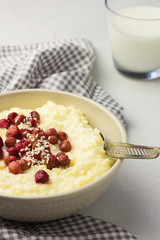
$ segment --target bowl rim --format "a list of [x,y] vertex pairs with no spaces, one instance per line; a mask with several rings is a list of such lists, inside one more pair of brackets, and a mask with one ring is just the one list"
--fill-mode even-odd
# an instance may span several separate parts
[[[112,172],[116,170],[119,167],[123,160],[121,159],[117,159],[117,160],[111,168],[105,173],[101,176],[94,180],[82,186],[72,190],[67,191],[60,193],[51,194],[47,195],[17,195],[4,193],[0,193],[0,198],[14,199],[33,200],[48,199],[52,198],[57,199],[68,196],[67,197],[75,195],[84,191],[104,180],[107,176],[112,174]],[[87,97],[77,94],[65,91],[55,90],[57,89],[52,90],[46,89],[39,89],[34,88],[30,89],[24,89],[16,90],[5,92],[0,93],[0,98],[1,96],[14,95],[19,93],[40,92],[46,92],[65,95],[69,95],[83,100],[95,105],[99,108],[106,112],[116,123],[119,127],[121,131],[123,140],[121,141],[123,142],[127,142],[127,133],[123,125],[116,115],[99,103]]]

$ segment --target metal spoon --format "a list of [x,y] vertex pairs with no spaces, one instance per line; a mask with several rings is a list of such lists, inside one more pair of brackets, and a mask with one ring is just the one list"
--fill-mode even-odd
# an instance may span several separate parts
[[151,147],[138,145],[130,144],[126,143],[116,142],[109,144],[106,143],[106,140],[104,135],[100,132],[100,134],[104,142],[104,148],[108,156],[115,158],[119,158],[142,159],[150,159],[158,157],[160,152],[160,148],[156,147]]

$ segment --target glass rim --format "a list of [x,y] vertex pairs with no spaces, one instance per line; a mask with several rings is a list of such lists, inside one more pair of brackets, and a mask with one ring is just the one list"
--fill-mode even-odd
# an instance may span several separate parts
[[152,21],[160,21],[160,18],[138,18],[126,16],[119,13],[111,8],[108,4],[108,1],[110,0],[105,0],[105,5],[108,10],[112,13],[120,17],[132,20],[141,21],[147,21],[145,22],[149,21],[147,22]]

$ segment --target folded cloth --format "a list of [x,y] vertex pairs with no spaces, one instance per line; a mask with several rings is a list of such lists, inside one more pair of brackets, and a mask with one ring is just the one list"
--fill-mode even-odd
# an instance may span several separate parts
[[66,218],[50,222],[42,223],[23,223],[11,221],[4,219],[0,219],[0,234],[1,240],[53,240],[51,239],[60,240],[98,240],[96,239],[103,240],[138,240],[137,238],[126,231],[120,227],[117,227],[116,225],[106,222],[105,221],[88,216],[84,216],[77,214]]
[[[58,89],[59,90],[80,94],[90,98],[102,104],[116,115],[122,122],[124,125],[123,108],[95,82],[91,78],[91,72],[95,58],[93,49],[91,43],[86,40],[73,40],[66,40],[49,43],[43,43],[21,46],[0,46],[0,91],[3,92],[17,89],[36,88]],[[73,216],[63,219],[46,223],[23,223],[0,218],[0,240],[13,240],[26,239],[33,240],[38,239],[43,240],[58,239],[81,239],[79,240],[88,239],[132,240],[136,238],[126,231],[110,223],[90,217],[86,217],[81,215],[73,215]]]
[[90,98],[100,103],[113,112],[122,122],[124,125],[123,108],[95,82],[91,78],[91,72],[95,58],[93,49],[91,43],[86,40],[81,40],[73,39],[71,40],[65,40],[49,43],[43,43],[21,46],[0,46],[0,92],[9,91],[17,89],[36,88],[42,88],[63,90],[82,95]]

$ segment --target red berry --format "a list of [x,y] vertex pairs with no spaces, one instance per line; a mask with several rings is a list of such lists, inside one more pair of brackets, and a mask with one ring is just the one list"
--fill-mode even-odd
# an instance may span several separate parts
[[8,166],[9,172],[13,173],[14,174],[18,174],[22,173],[22,170],[20,165],[17,161],[13,161],[11,162],[10,162]]
[[32,131],[32,130],[26,128],[22,128],[21,127],[20,132],[22,138],[27,138],[27,134],[30,133],[31,135]]
[[27,140],[30,144],[34,144],[34,142],[36,142],[38,138],[36,135],[37,134],[31,134],[29,138],[27,138]]
[[61,152],[57,154],[57,157],[61,166],[68,166],[70,164],[70,160],[67,154],[66,154],[62,152]]
[[26,148],[28,145],[28,141],[24,139],[22,139],[21,138],[20,143],[22,147],[22,148]]
[[48,140],[50,144],[57,144],[58,142],[58,137],[53,135],[52,135],[48,137]]
[[16,116],[14,120],[16,125],[18,125],[25,120],[25,116],[23,115],[20,115]]
[[21,139],[19,143],[15,145],[15,147],[18,153],[20,152],[24,154],[26,151],[25,149],[28,145],[28,141],[24,139]]
[[35,182],[38,183],[47,183],[49,180],[49,176],[47,172],[43,170],[40,170],[36,172],[35,177]]
[[58,136],[58,134],[55,128],[52,128],[48,129],[45,133],[45,135],[47,138],[52,135],[57,136]]
[[58,135],[59,140],[62,141],[67,139],[68,137],[68,135],[64,132],[59,132]]
[[0,122],[0,128],[4,128],[8,129],[10,124],[8,120],[6,119],[1,119]]
[[29,124],[30,122],[31,127],[37,127],[37,120],[36,120],[33,118],[29,119],[28,120]]
[[69,152],[71,149],[71,145],[69,141],[67,140],[65,140],[61,142],[59,147],[61,151],[65,152]]
[[15,122],[15,120],[14,122],[15,118],[18,114],[15,112],[11,112],[8,116],[8,121],[9,119],[10,124],[14,124]]
[[16,161],[16,156],[13,156],[9,155],[11,156],[6,156],[4,159],[4,161],[5,165],[9,165],[10,162],[15,161]]
[[4,157],[4,153],[1,147],[0,150],[0,159],[3,159]]
[[3,147],[3,140],[0,136],[0,147]]
[[15,125],[11,127],[7,130],[6,135],[6,137],[12,137],[19,138],[20,134],[20,132],[19,128]]
[[54,168],[58,168],[59,166],[59,162],[55,155],[49,155],[49,160],[46,161],[46,165],[48,169],[52,170]]
[[7,152],[10,154],[8,155],[16,156],[17,154],[17,149],[14,147],[9,147],[7,150]]
[[8,137],[7,139],[6,137],[5,144],[7,148],[12,147],[14,146],[16,142],[16,138],[12,137]]
[[26,160],[25,158],[21,158],[18,163],[20,163],[18,164],[22,167],[21,168],[23,171],[29,169],[31,166],[31,161]]
[[36,118],[39,122],[40,119],[40,116],[38,112],[36,111],[32,111],[31,113],[30,111],[30,115],[32,118]]
[[42,151],[35,151],[33,155],[34,158],[38,160],[42,159],[41,158]]
[[[38,136],[38,138],[41,138],[42,136],[45,136],[45,134],[44,131],[41,128],[36,128],[32,130],[32,134],[34,134]],[[37,134],[38,134],[38,135]]]

